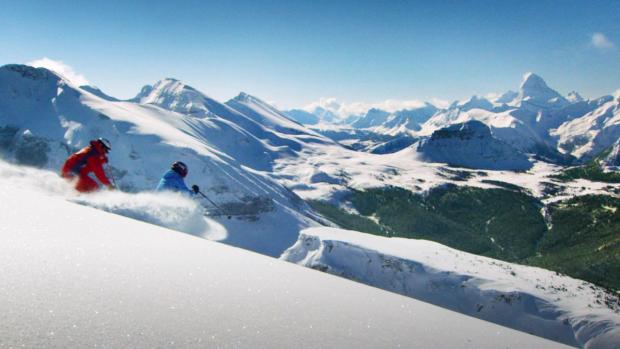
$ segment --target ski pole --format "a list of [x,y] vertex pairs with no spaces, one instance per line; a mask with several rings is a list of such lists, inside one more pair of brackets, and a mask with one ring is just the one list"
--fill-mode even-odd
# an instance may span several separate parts
[[110,166],[106,164],[105,167],[107,171],[113,185],[115,189],[118,189],[118,187],[115,179]]
[[[199,189],[198,193],[203,197],[208,200],[211,204],[223,214],[224,213],[223,209],[208,197],[201,191]],[[228,215],[227,218],[230,219],[231,219],[231,215]]]
[[209,201],[212,205],[218,209],[222,210],[221,209],[217,204],[216,204],[201,191],[199,189],[198,193],[203,197]]

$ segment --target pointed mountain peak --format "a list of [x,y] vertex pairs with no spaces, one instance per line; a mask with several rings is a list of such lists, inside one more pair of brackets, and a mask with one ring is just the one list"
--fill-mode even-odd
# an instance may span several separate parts
[[545,81],[544,82],[543,78],[536,74],[531,72],[527,72],[523,77],[523,79],[520,88],[521,90],[532,89],[547,89],[549,88]]
[[478,95],[473,95],[467,100],[461,103],[457,104],[457,107],[463,110],[463,111],[467,111],[472,109],[476,109],[491,110],[493,107],[492,103],[486,98]]
[[258,99],[244,92],[240,92],[237,96],[233,98],[233,100],[241,102],[250,102],[254,100],[258,100]]
[[158,87],[162,88],[164,87],[177,86],[182,88],[186,86],[186,85],[181,82],[180,80],[173,78],[163,78],[153,85],[153,86],[156,90]]
[[219,108],[223,106],[220,103],[212,99],[196,89],[174,78],[165,78],[152,85],[154,86],[147,85],[143,87],[141,92],[132,100],[142,104],[153,104],[169,110],[198,117],[204,117],[212,114],[209,108]]
[[584,101],[584,99],[579,93],[575,91],[571,91],[567,96],[567,100],[573,103]]
[[282,113],[276,107],[264,101],[259,98],[244,92],[240,92],[237,96],[230,100],[225,103],[230,106],[236,102],[237,103],[249,104],[253,104],[262,108],[270,110],[277,113]]
[[524,75],[519,94],[515,100],[521,107],[525,107],[532,110],[549,109],[556,109],[561,108],[569,104],[569,102],[555,90],[551,89],[541,77],[531,72]]

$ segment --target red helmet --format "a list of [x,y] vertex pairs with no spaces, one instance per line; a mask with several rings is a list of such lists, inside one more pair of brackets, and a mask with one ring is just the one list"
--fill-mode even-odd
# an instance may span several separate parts
[[173,170],[183,177],[186,177],[188,173],[188,168],[186,164],[180,161],[177,161],[172,164],[171,169]]

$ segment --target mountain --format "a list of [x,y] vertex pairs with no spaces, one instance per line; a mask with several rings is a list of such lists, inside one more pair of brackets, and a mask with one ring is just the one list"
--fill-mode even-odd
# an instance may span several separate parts
[[541,109],[559,109],[568,105],[569,103],[564,97],[554,90],[548,87],[545,81],[539,76],[533,73],[527,73],[524,77],[520,87],[519,95],[512,101],[512,104],[528,110],[537,111]]
[[210,110],[219,108],[219,102],[209,98],[195,89],[174,78],[167,78],[157,82],[152,86],[146,85],[141,91],[133,100],[141,104],[151,104],[159,106],[165,109],[198,117],[214,116],[215,114]]
[[106,94],[97,87],[93,86],[85,85],[81,86],[80,85],[80,89],[91,93],[103,99],[110,101],[120,101],[114,97],[110,96]]
[[386,122],[388,117],[390,113],[380,109],[376,108],[372,108],[367,111],[365,115],[351,124],[352,127],[357,128],[368,128],[380,126]]
[[500,104],[508,104],[512,102],[519,94],[518,92],[511,91],[507,91],[494,100],[495,103]]
[[[257,169],[264,170],[270,168],[272,162],[276,159],[283,156],[293,156],[307,146],[314,143],[327,143],[334,144],[331,140],[320,135],[287,118],[276,109],[257,98],[243,93],[224,104],[212,99],[201,92],[175,79],[164,79],[155,84],[151,89],[143,89],[147,94],[138,99],[138,103],[145,105],[155,105],[165,109],[199,118],[206,118],[211,122],[220,123],[224,122],[223,128],[233,127],[237,129],[237,134],[226,140],[221,136],[205,137],[225,140],[218,146],[237,159],[248,159],[243,163]],[[244,148],[250,148],[248,153],[244,155],[238,153],[241,148],[235,149],[240,144],[248,145]],[[260,166],[252,159],[262,159]],[[239,140],[231,142],[235,137]]]
[[[615,110],[607,107],[617,105],[613,96],[605,96],[594,99],[584,99],[579,93],[572,91],[565,97],[549,86],[542,77],[533,73],[526,73],[517,92],[509,91],[496,98],[487,98],[475,95],[465,101],[457,101],[444,108],[439,109],[427,103],[419,108],[389,112],[375,108],[369,110],[363,115],[350,115],[342,122],[338,122],[339,130],[326,127],[324,122],[317,130],[330,137],[335,134],[339,135],[336,141],[343,142],[342,132],[348,133],[351,137],[346,139],[346,145],[354,145],[357,150],[389,152],[408,142],[403,140],[394,141],[395,146],[389,145],[392,140],[381,140],[381,135],[396,137],[407,134],[410,139],[430,137],[436,131],[454,124],[475,120],[485,123],[491,130],[493,136],[524,153],[532,154],[539,159],[561,165],[567,165],[579,162],[586,162],[601,151],[612,145],[619,135],[616,131]],[[377,136],[371,137],[379,140],[369,139],[366,135],[346,130],[346,125],[371,132]],[[297,113],[298,117],[314,123],[321,119],[315,114],[305,114]]]
[[320,118],[316,115],[307,111],[299,109],[291,109],[283,112],[287,117],[300,123],[306,125],[315,125],[320,122]]
[[[536,265],[609,287],[618,286],[616,249],[612,239],[620,204],[610,193],[620,192],[620,185],[595,183],[587,180],[563,182],[555,176],[561,168],[525,155],[526,149],[540,155],[540,145],[556,146],[545,130],[555,112],[574,121],[583,116],[560,112],[571,106],[602,108],[591,101],[578,102],[559,109],[532,110],[514,105],[498,111],[495,101],[493,110],[463,108],[459,103],[434,113],[418,131],[409,131],[404,138],[378,133],[382,126],[366,129],[320,123],[313,130],[293,121],[260,99],[243,93],[224,104],[177,80],[166,79],[145,88],[131,101],[113,101],[69,83],[48,70],[14,65],[0,67],[0,155],[14,162],[48,169],[44,171],[25,168],[7,169],[0,163],[0,179],[15,172],[1,191],[8,197],[24,195],[25,201],[39,201],[27,191],[62,203],[43,202],[65,211],[51,211],[50,216],[42,216],[33,204],[28,212],[31,225],[65,233],[60,227],[46,222],[53,217],[65,217],[69,226],[71,214],[92,219],[88,229],[108,228],[92,215],[66,207],[76,204],[117,214],[111,220],[137,219],[187,233],[196,245],[206,242],[195,237],[214,240],[275,257],[300,253],[295,262],[398,292],[400,287],[417,287],[415,277],[426,277],[431,266],[440,269],[440,276],[423,287],[442,291],[441,306],[483,316],[494,316],[493,306],[509,311],[493,319],[517,327],[530,322],[566,343],[604,347],[606,338],[615,339],[614,322],[605,321],[598,306],[616,307],[616,298],[598,289],[593,293],[573,288],[574,284],[593,290],[587,282],[561,278],[559,284],[546,280],[551,273],[541,270],[515,268],[507,263],[474,258],[430,244],[398,244],[406,248],[426,248],[425,265],[409,253],[398,260],[389,244],[376,241],[376,251],[342,235],[344,243],[324,243],[301,231],[321,225],[339,225],[389,236],[412,236],[431,239],[462,250],[519,263]],[[77,196],[55,173],[66,156],[100,135],[112,140],[110,170],[122,191]],[[232,219],[205,217],[205,207],[214,208],[207,200],[150,192],[171,161],[182,160],[191,168],[186,182],[198,184],[217,205],[245,213]],[[183,265],[185,245],[176,248],[174,242],[160,243],[176,251],[163,250],[129,239],[130,250],[153,249],[162,259],[160,284],[180,285],[175,264]],[[90,230],[68,238],[89,245],[89,254],[111,246],[109,240],[90,240],[90,233],[99,238],[104,232]],[[207,261],[228,276],[227,263],[253,263],[238,255],[224,255]],[[539,285],[560,296],[560,308],[529,288]],[[568,305],[584,306],[567,297],[571,294],[595,307],[595,315],[569,309]],[[504,281],[521,273],[533,283],[524,289]],[[318,133],[317,129],[330,130],[349,144],[345,148]],[[479,278],[467,272],[482,267],[505,269],[503,273],[483,273]],[[122,229],[143,237],[138,226],[112,226],[108,229]],[[41,256],[57,251],[53,242],[46,243]],[[78,260],[79,265],[107,267],[88,260]],[[190,274],[202,277],[191,258]],[[438,268],[443,262],[466,269]],[[84,247],[67,244],[72,251],[84,251]],[[393,153],[413,139],[418,143]],[[196,294],[209,294],[210,289],[196,288]],[[57,239],[61,236],[42,231],[47,238]],[[22,216],[7,209],[9,219]],[[44,285],[54,283],[45,272]],[[337,265],[349,260],[351,269]],[[446,300],[462,291],[453,303]],[[123,285],[124,279],[106,278]],[[359,260],[372,261],[362,268]],[[177,313],[181,320],[193,316]],[[560,287],[571,284],[566,294]],[[212,307],[199,308],[212,314]],[[428,324],[419,324],[428,332]]]
[[392,113],[385,122],[381,126],[386,129],[402,128],[415,131],[420,130],[421,126],[420,125],[427,121],[432,115],[436,113],[438,109],[431,104],[425,103],[422,107],[402,110]]
[[475,95],[468,100],[464,102],[457,104],[456,107],[463,111],[468,111],[472,109],[480,109],[489,111],[493,111],[494,106],[488,99]]
[[476,108],[465,111],[461,110],[457,105],[455,105],[446,110],[442,110],[438,112],[422,125],[422,129],[415,134],[419,136],[429,136],[436,131],[454,124],[461,124],[473,120],[478,121],[483,123],[491,129],[494,137],[506,143],[522,152],[534,153],[541,148],[553,148],[546,144],[545,138],[538,133],[536,129],[523,120],[520,114],[520,110],[514,108],[501,112],[495,112]]
[[323,137],[303,126],[299,123],[290,119],[281,112],[272,106],[256,97],[247,94],[242,92],[239,95],[225,103],[229,107],[249,117],[257,123],[263,126],[266,126],[282,134],[301,135],[305,136],[307,141],[311,141],[307,138],[314,137],[312,142],[323,143],[331,143],[328,139]]
[[613,307],[609,308],[598,300],[604,298],[604,290],[571,278],[536,268],[503,262],[451,249],[439,244],[423,240],[381,237],[333,228],[321,227],[303,230],[296,244],[287,250],[281,258],[304,266],[354,278],[366,284],[417,298],[455,311],[571,345],[586,348],[612,348],[620,339],[620,316]]
[[406,134],[403,134],[395,136],[390,140],[370,147],[366,150],[373,154],[388,154],[397,152],[410,146],[415,143],[419,139]]
[[566,98],[569,102],[574,103],[576,103],[581,102],[585,100],[579,93],[575,91],[571,91],[567,96]]
[[429,119],[438,109],[431,104],[427,103],[417,108],[405,109],[391,113],[380,109],[374,108],[368,110],[366,114],[360,117],[351,118],[350,126],[359,129],[372,129],[378,132],[392,135],[420,130],[420,125]]
[[282,111],[282,114],[286,115],[289,118],[301,124],[308,125],[316,125],[322,123],[335,124],[343,122],[334,112],[319,106],[315,106],[311,111],[300,109],[294,109]]
[[420,142],[417,147],[417,151],[422,154],[424,159],[433,162],[447,163],[453,166],[498,170],[527,170],[533,166],[526,156],[504,142],[492,136],[490,128],[480,121],[472,120],[464,123],[453,124],[445,128],[435,131],[429,139]]
[[[262,223],[245,232],[244,223],[224,222],[232,227],[222,241],[276,257],[296,239],[300,227],[315,225],[310,208],[292,192],[275,181],[265,172],[271,169],[276,158],[296,155],[295,149],[299,150],[320,138],[309,133],[301,135],[283,134],[258,124],[249,117],[211,99],[178,81],[169,79],[156,84],[150,92],[141,98],[141,104],[125,101],[109,101],[73,85],[47,69],[18,65],[0,66],[0,149],[5,157],[20,163],[37,166],[57,171],[70,153],[88,144],[91,139],[105,137],[113,143],[113,149],[110,155],[110,170],[120,188],[132,192],[152,190],[173,161],[182,160],[189,166],[190,170],[187,180],[189,184],[198,184],[211,199],[223,206],[253,214]],[[270,232],[264,230],[276,222],[287,222],[285,228]]]
[[603,162],[604,165],[610,167],[620,167],[620,139],[618,139],[614,144],[609,153],[604,159]]
[[611,146],[620,138],[620,100],[610,97],[604,97],[593,103],[596,108],[582,116],[574,118],[562,124],[556,129],[551,130],[551,135],[557,138],[558,147],[563,151],[584,160],[588,160],[592,158],[602,151]]
[[518,93],[509,92],[492,101],[475,96],[465,102],[456,102],[446,109],[440,110],[421,126],[420,130],[415,132],[413,136],[430,136],[432,132],[455,123],[461,123],[471,120],[478,120],[490,127],[494,136],[523,152],[532,154],[543,160],[559,164],[570,164],[577,158],[584,162],[617,140],[618,134],[614,129],[615,119],[610,117],[615,111],[608,108],[614,105],[612,95],[586,101],[577,92],[571,92],[568,100],[549,87],[541,77],[529,72],[524,77]]
[[[561,344],[456,313],[419,301],[246,251],[70,202],[66,193],[44,192],[44,188],[56,187],[53,174],[31,169],[13,167],[0,163],[0,192],[12,200],[0,200],[0,260],[3,278],[0,305],[3,315],[0,337],[4,346],[33,348],[104,347],[127,348],[168,347],[200,348],[209,347],[268,348],[279,347],[316,348],[318,343],[328,347],[397,347],[415,343],[426,346],[477,348],[520,347],[565,348]],[[107,202],[120,199],[126,206],[133,201],[129,195],[117,192],[97,195],[99,201]],[[28,188],[24,180],[45,179]],[[209,220],[209,230],[218,230],[219,222]],[[447,330],[451,336],[441,336]]]

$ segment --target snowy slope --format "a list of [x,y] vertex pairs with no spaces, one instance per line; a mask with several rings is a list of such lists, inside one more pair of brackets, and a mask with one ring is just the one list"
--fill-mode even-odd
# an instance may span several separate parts
[[[134,99],[143,105],[155,105],[164,109],[200,118],[206,118],[210,121],[216,121],[228,123],[239,129],[246,137],[260,140],[264,145],[251,144],[248,148],[264,153],[270,157],[257,156],[267,162],[276,157],[285,156],[292,156],[310,143],[334,143],[299,124],[292,121],[275,109],[257,98],[242,93],[235,99],[223,104],[211,98],[199,91],[175,79],[165,79],[158,82],[151,88],[145,89]],[[249,166],[258,166],[258,164],[249,162]],[[235,143],[243,144],[243,138]],[[268,169],[263,165],[256,169]],[[245,142],[254,143],[250,140]]]
[[521,114],[531,115],[530,111],[523,111],[516,109],[511,109],[499,112],[490,111],[478,108],[474,108],[466,110],[461,110],[457,105],[449,109],[439,111],[428,120],[416,134],[422,136],[429,136],[436,131],[454,124],[463,123],[472,120],[480,121],[490,127],[494,136],[514,147],[525,152],[531,152],[540,144],[544,144],[545,140],[540,136],[535,127],[530,126],[524,119],[528,119]]
[[281,133],[308,137],[304,139],[309,142],[326,143],[332,143],[330,140],[316,133],[296,122],[291,120],[278,110],[272,106],[256,97],[247,94],[242,92],[239,95],[225,103],[228,106],[251,118],[259,124],[273,129]]
[[594,110],[578,118],[576,118],[563,124],[556,129],[551,131],[552,135],[558,138],[558,144],[560,149],[573,155],[582,158],[589,159],[597,155],[606,148],[610,146],[620,138],[620,94],[614,98],[604,99],[604,103]]
[[[351,188],[362,190],[390,185],[397,186],[416,193],[424,193],[433,188],[447,183],[462,186],[470,186],[482,188],[498,188],[492,181],[509,183],[522,187],[534,196],[545,202],[569,198],[576,195],[596,194],[601,195],[612,195],[613,191],[620,190],[620,184],[607,183],[579,180],[568,182],[561,182],[549,177],[561,171],[564,167],[537,160],[533,160],[531,169],[526,172],[518,172],[502,170],[473,170],[469,168],[450,167],[445,164],[425,161],[414,145],[397,152],[383,155],[359,152],[342,148],[324,147],[322,152],[308,152],[297,158],[277,160],[274,169],[274,177],[304,199],[329,201],[338,206],[340,198],[350,192]],[[555,194],[549,195],[547,190],[550,185],[558,189]],[[459,178],[454,172],[464,172],[468,178]]]
[[314,114],[304,110],[300,109],[292,109],[283,111],[284,115],[293,120],[305,125],[317,125],[320,121],[319,117]]
[[0,228],[0,346],[37,348],[98,347],[134,348],[171,347],[195,348],[214,347],[257,348],[290,347],[302,348],[331,347],[376,347],[525,348],[562,348],[560,344],[468,317],[418,301],[241,250],[69,202],[63,197],[30,188],[18,179],[5,177],[6,169],[0,171],[0,219],[3,223]]
[[525,154],[492,136],[489,127],[480,121],[472,120],[464,123],[457,124],[435,131],[430,138],[421,142],[417,146],[417,151],[423,154],[423,158],[432,162],[446,163],[456,166],[482,169],[503,170],[525,170],[530,169],[532,165]]
[[609,154],[603,159],[603,163],[605,166],[612,167],[620,167],[620,138],[613,146]]
[[389,112],[380,109],[374,108],[370,108],[365,115],[350,125],[355,128],[368,128],[380,126],[387,121],[390,114]]
[[[588,283],[538,268],[522,266],[461,252],[431,241],[380,237],[356,232],[330,228],[314,228],[303,231],[297,243],[283,254],[282,259],[360,281],[377,287],[407,295],[466,314],[572,345],[588,348],[612,348],[620,342],[620,304],[617,297],[606,296],[603,290]],[[611,308],[605,305],[606,298],[612,304]]]
[[[295,241],[300,228],[316,225],[309,217],[313,213],[296,195],[271,179],[269,175],[258,170],[270,170],[274,159],[296,155],[291,145],[301,149],[304,142],[291,135],[281,135],[266,129],[249,118],[216,101],[208,105],[225,116],[188,115],[166,110],[149,103],[143,104],[110,101],[74,86],[46,69],[15,65],[0,67],[0,147],[6,156],[20,162],[47,168],[57,171],[68,154],[98,137],[107,137],[114,145],[110,157],[111,171],[122,189],[134,192],[153,189],[161,176],[173,161],[181,160],[188,164],[190,170],[187,180],[189,184],[198,184],[211,198],[222,206],[251,211],[260,221],[259,227],[247,233],[242,231],[246,221],[233,220],[223,223],[239,226],[230,230],[225,242],[271,255],[277,256]],[[154,88],[163,99],[152,101],[166,105],[176,103],[163,97],[172,96],[185,96],[185,92],[175,95],[176,89],[187,90],[186,86],[170,81]],[[283,221],[288,223],[280,229],[271,232],[270,228]],[[203,95],[199,93],[200,101],[209,102]],[[174,104],[175,108],[184,108],[181,104]],[[241,124],[257,132],[252,133]],[[150,101],[151,93],[143,102]]]

